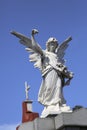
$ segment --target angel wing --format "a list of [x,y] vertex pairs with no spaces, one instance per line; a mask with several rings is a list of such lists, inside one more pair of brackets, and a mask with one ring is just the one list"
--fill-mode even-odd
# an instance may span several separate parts
[[17,32],[13,31],[10,33],[12,34],[19,38],[21,40],[19,40],[21,44],[25,45],[27,48],[25,49],[31,53],[29,57],[31,62],[35,62],[34,66],[39,68],[40,70],[42,66],[41,65],[41,56],[43,55],[43,51],[38,43],[36,43],[34,36],[37,32],[38,33],[39,32],[35,29],[31,31],[33,32],[32,33],[31,38],[29,38]]
[[63,65],[65,62],[65,60],[63,58],[65,54],[65,51],[69,45],[68,43],[72,40],[72,37],[70,37],[66,39],[63,43],[58,46],[57,50],[56,54],[57,52],[57,56],[60,63],[61,62]]

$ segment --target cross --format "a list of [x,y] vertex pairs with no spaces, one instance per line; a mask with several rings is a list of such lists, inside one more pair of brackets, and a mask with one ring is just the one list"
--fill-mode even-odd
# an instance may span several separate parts
[[27,83],[26,81],[25,83],[25,88],[26,100],[29,100],[28,94],[30,87]]

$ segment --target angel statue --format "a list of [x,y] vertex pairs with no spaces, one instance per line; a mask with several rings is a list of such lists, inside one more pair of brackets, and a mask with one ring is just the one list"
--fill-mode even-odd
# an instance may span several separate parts
[[38,30],[34,29],[33,29],[31,34],[31,38],[29,38],[17,32],[13,31],[11,33],[20,39],[20,43],[26,46],[27,47],[26,50],[30,53],[29,58],[31,62],[35,62],[34,65],[36,67],[40,69],[42,76],[42,82],[39,90],[38,97],[38,101],[42,104],[44,105],[44,109],[42,112],[41,116],[42,118],[46,117],[51,114],[58,114],[62,112],[70,112],[72,111],[69,106],[66,105],[66,102],[63,95],[63,87],[70,84],[70,82],[73,77],[73,73],[69,71],[67,67],[65,66],[65,62],[64,57],[65,51],[69,44],[68,43],[73,39],[70,37],[68,38],[62,43],[60,45],[56,39],[57,38],[51,37],[49,38],[46,43],[46,50],[41,49],[40,45],[35,41],[35,39],[34,35],[38,33]]

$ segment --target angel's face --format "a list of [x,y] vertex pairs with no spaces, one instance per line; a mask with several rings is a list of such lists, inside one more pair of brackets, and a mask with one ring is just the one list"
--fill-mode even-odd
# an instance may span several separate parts
[[51,52],[55,52],[56,49],[58,45],[58,42],[55,38],[51,37],[53,38],[49,38],[46,45],[47,45],[47,50]]
[[49,43],[49,46],[47,48],[47,50],[51,52],[55,52],[55,51],[58,46],[58,44],[56,44],[53,42]]
[[50,43],[49,48],[50,53],[51,52],[55,52],[55,51],[57,47],[55,43]]

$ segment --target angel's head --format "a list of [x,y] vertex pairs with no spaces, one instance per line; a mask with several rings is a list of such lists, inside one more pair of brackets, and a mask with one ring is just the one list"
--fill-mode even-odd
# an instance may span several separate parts
[[57,38],[51,37],[47,40],[46,45],[47,51],[54,52],[55,52],[55,51],[58,46],[58,41],[55,39]]

